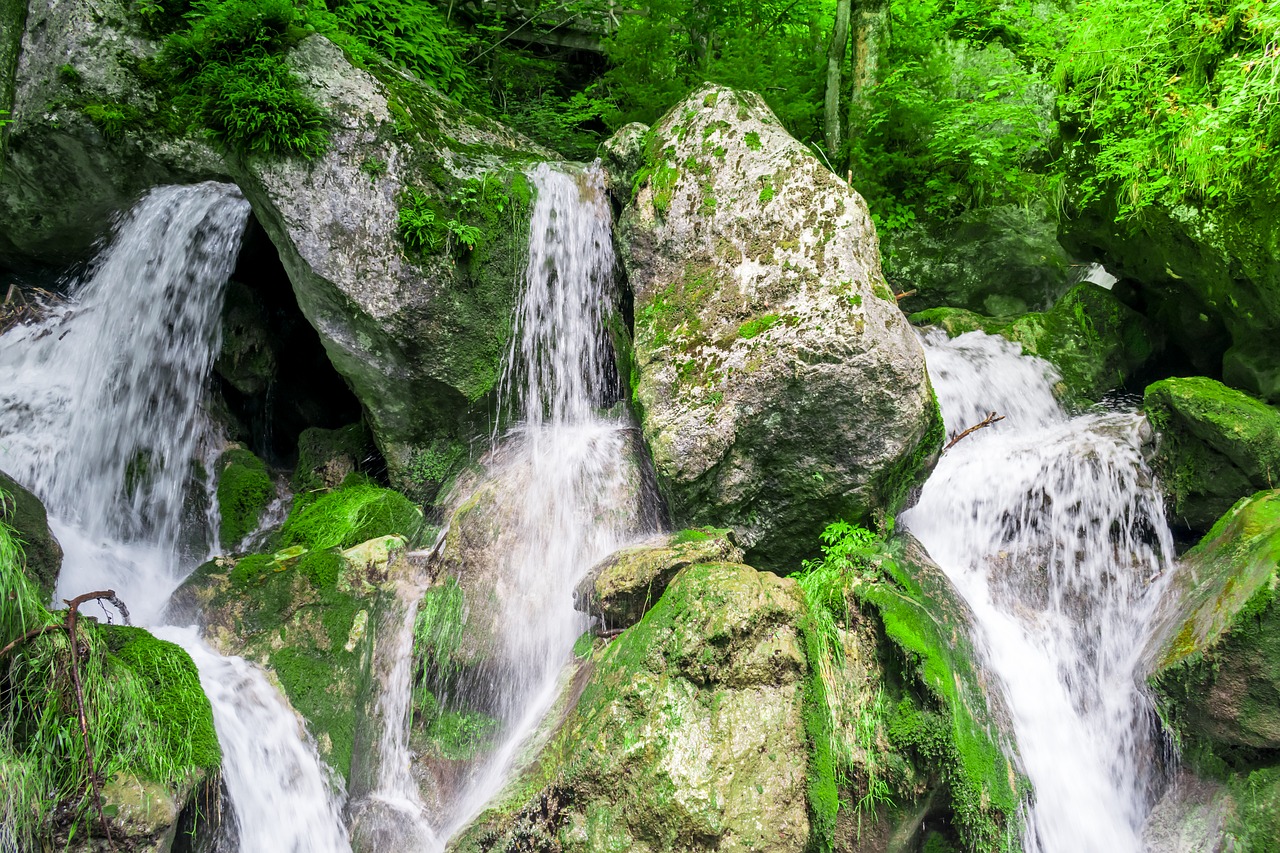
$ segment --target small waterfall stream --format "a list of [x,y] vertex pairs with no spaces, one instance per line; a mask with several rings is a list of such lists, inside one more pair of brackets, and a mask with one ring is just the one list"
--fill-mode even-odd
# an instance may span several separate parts
[[485,472],[473,489],[456,497],[455,505],[482,489],[492,497],[499,539],[489,551],[494,563],[497,637],[493,652],[502,672],[494,713],[502,728],[499,743],[458,796],[440,835],[445,839],[472,820],[508,779],[522,749],[553,703],[574,643],[589,625],[585,616],[573,608],[573,588],[595,563],[636,536],[641,526],[639,471],[630,453],[632,424],[624,411],[604,411],[612,384],[604,335],[614,273],[611,212],[598,166],[572,173],[541,164],[529,173],[537,194],[530,224],[529,257],[515,319],[512,344],[501,382],[501,411],[512,423],[484,460]]
[[[0,466],[41,496],[65,554],[56,599],[110,586],[130,608],[137,623],[155,626],[172,591],[195,565],[180,558],[184,506],[192,481],[192,461],[210,449],[208,422],[201,408],[211,367],[219,348],[222,294],[237,257],[250,207],[233,185],[206,183],[155,188],[128,213],[83,282],[73,288],[69,303],[38,324],[13,328],[0,339]],[[161,628],[155,633],[186,647],[197,665],[211,704],[224,755],[223,770],[235,809],[239,853],[339,853],[350,849],[316,749],[305,743],[300,722],[261,673],[239,658],[221,658],[201,642],[193,629]]]
[[1052,395],[1057,377],[1048,363],[1021,355],[1018,347],[1000,338],[972,332],[950,340],[935,330],[924,337],[929,369],[949,432],[956,433],[996,410],[1007,420],[973,433],[945,454],[924,487],[919,502],[901,517],[955,584],[975,612],[978,648],[1003,687],[1023,765],[1035,789],[1024,837],[1025,850],[1056,853],[1139,853],[1144,822],[1153,801],[1157,736],[1151,705],[1139,682],[1141,657],[1174,551],[1161,500],[1140,451],[1143,422],[1139,414],[1119,411],[1068,416]]

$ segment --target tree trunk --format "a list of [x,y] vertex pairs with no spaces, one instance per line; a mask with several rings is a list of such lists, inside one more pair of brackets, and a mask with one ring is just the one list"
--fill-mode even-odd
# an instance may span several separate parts
[[841,129],[841,73],[848,42],[852,0],[837,0],[836,15],[831,42],[828,51],[827,77],[824,110],[825,139],[829,155],[832,159],[837,157],[843,145],[843,135]]
[[853,60],[850,84],[849,112],[851,125],[855,116],[866,106],[868,92],[877,81],[882,53],[887,49],[890,32],[890,9],[889,0],[858,0],[853,26],[854,35]]

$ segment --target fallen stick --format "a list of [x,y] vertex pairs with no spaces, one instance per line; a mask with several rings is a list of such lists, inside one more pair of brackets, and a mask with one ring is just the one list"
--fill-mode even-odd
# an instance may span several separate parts
[[895,295],[895,300],[898,301],[916,294],[918,290],[914,289],[911,289]]
[[995,412],[990,412],[984,420],[966,429],[951,439],[951,441],[944,447],[942,452],[945,453],[961,440],[971,434],[978,430],[992,425],[1006,418],[999,415]]

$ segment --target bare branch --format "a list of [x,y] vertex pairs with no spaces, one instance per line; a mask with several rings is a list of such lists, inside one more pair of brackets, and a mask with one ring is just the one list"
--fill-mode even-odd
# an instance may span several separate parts
[[994,424],[1005,419],[1005,417],[997,414],[996,412],[990,412],[984,420],[966,429],[951,439],[951,440],[943,449],[944,454],[961,440],[976,431]]

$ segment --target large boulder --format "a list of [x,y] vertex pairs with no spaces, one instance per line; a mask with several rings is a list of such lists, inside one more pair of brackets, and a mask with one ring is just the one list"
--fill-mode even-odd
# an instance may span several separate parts
[[1124,304],[1105,288],[1091,283],[1082,283],[1070,289],[1045,312],[1032,312],[1015,316],[988,317],[960,308],[935,308],[910,315],[912,324],[938,326],[952,336],[976,330],[999,335],[1020,344],[1024,353],[1042,358],[1053,364],[1061,376],[1060,395],[1070,401],[1080,403],[1097,402],[1109,392],[1129,385],[1146,370],[1163,350],[1164,340],[1159,331],[1141,315]]
[[[493,390],[499,377],[525,252],[531,190],[518,165],[532,157],[552,157],[533,143],[467,111],[412,78],[386,67],[355,68],[336,45],[315,35],[294,48],[290,63],[316,102],[334,118],[329,148],[315,160],[253,158],[235,163],[233,174],[279,253],[303,313],[319,333],[328,357],[361,401],[395,482],[404,482],[426,446],[442,435],[466,434],[469,410]],[[442,243],[433,248],[407,247],[399,232],[400,211],[414,204],[431,213]],[[446,224],[480,228],[479,242],[471,250],[447,235]]]
[[695,838],[700,849],[803,852],[810,837],[805,793],[808,758],[801,691],[807,668],[803,638],[804,600],[795,582],[739,564],[711,563],[684,568],[644,620],[595,652],[579,676],[581,693],[538,758],[453,844],[455,851],[602,850],[661,851],[687,849]]
[[618,224],[621,253],[634,292],[635,328],[631,383],[658,478],[677,524],[734,527],[750,561],[766,568],[794,568],[827,519],[842,517],[855,521],[895,512],[939,450],[942,423],[925,369],[922,349],[881,274],[875,231],[863,200],[785,131],[760,97],[708,84],[674,108],[650,131],[636,192]]
[[1180,523],[1202,534],[1239,499],[1258,491],[1280,485],[1280,411],[1251,396],[1206,377],[1168,378],[1148,386],[1144,395],[1144,410],[1158,437],[1152,462],[1168,497],[1171,513]]
[[52,600],[63,556],[62,548],[49,527],[46,509],[36,496],[6,474],[0,471],[0,520],[15,532],[22,549],[26,574],[38,587],[46,600]]

